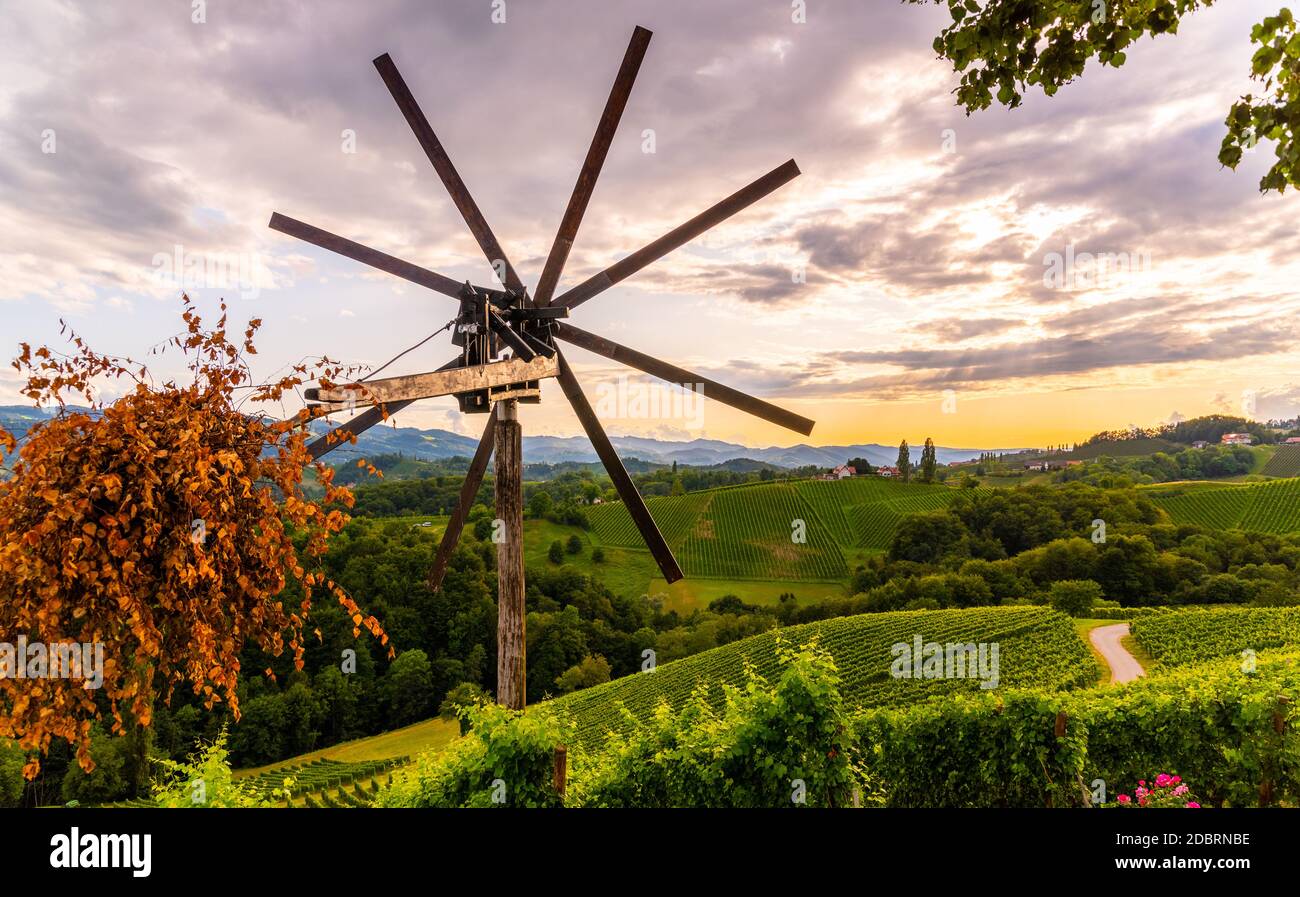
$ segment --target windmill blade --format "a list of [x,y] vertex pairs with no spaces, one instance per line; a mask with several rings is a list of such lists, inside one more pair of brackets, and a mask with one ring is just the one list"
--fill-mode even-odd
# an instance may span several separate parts
[[[313,461],[368,429],[384,420],[386,415],[390,416],[405,408],[415,399],[388,402],[384,405],[376,405],[310,443],[307,447],[310,456]],[[437,369],[443,371],[462,365],[462,359],[458,356]]]
[[498,407],[494,404],[488,416],[485,429],[465,477],[457,504],[450,518],[429,574],[428,583],[431,591],[438,592],[447,569],[452,553],[457,545],[473,501],[480,487],[493,450]]
[[594,353],[673,383],[689,387],[700,386],[705,397],[718,401],[806,436],[810,434],[815,424],[812,420],[689,371],[558,320],[554,326],[557,337]]
[[273,229],[425,287],[453,298],[458,298],[463,287],[462,283],[348,239],[281,214],[273,213],[268,226]]
[[683,574],[670,548],[662,535],[584,394],[572,370],[561,353],[557,353],[560,365],[559,382],[621,498],[668,583],[681,579]]
[[534,295],[535,304],[544,308],[550,302],[606,157],[652,35],[648,29],[637,25],[625,54],[563,217],[553,245],[547,258]]
[[513,290],[523,291],[523,285],[477,205],[389,55],[384,53],[373,61],[390,92],[476,240],[495,269],[500,262],[503,268],[506,286]]
[[794,160],[790,160],[661,237],[556,298],[552,303],[571,309],[606,290],[769,194],[801,173]]

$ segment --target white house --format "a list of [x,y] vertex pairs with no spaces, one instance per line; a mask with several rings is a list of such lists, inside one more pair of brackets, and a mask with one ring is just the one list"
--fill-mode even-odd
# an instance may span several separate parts
[[1249,445],[1253,444],[1254,438],[1250,433],[1224,433],[1221,438],[1221,443],[1225,445]]

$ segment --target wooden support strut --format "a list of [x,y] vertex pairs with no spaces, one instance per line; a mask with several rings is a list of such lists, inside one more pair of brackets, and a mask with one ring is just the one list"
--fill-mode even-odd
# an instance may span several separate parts
[[485,364],[419,374],[394,377],[324,388],[311,388],[304,391],[306,400],[328,406],[330,410],[457,394],[527,382],[558,376],[559,367],[557,359],[538,356],[527,362],[516,358]]
[[496,404],[495,441],[495,491],[497,519],[494,523],[498,571],[498,645],[497,702],[513,710],[523,710],[526,703],[525,590],[523,545],[522,436],[515,400],[506,400]]

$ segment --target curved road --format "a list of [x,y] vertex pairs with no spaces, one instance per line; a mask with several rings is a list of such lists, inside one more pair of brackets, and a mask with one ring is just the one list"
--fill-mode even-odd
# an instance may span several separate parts
[[1093,646],[1102,654],[1112,671],[1112,681],[1116,683],[1124,683],[1145,675],[1143,668],[1121,643],[1121,639],[1129,634],[1130,628],[1127,622],[1093,628],[1089,633],[1089,638]]

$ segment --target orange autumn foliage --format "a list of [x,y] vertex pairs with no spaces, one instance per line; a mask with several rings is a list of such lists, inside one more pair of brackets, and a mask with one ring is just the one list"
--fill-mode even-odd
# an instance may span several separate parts
[[[94,769],[89,750],[92,721],[111,718],[113,733],[125,735],[130,724],[148,726],[156,699],[169,700],[176,686],[191,688],[210,707],[224,701],[238,720],[239,652],[250,642],[275,656],[288,649],[301,669],[304,628],[318,593],[332,594],[361,628],[388,644],[379,622],[318,569],[329,539],[345,525],[353,495],[332,483],[332,469],[314,464],[325,498],[316,502],[302,491],[304,469],[312,464],[306,448],[306,412],[283,422],[240,411],[242,403],[275,402],[309,379],[327,379],[342,372],[328,361],[294,365],[290,374],[270,383],[254,384],[246,362],[261,320],[253,318],[239,343],[227,339],[225,304],[215,330],[207,331],[188,297],[183,297],[186,330],[164,346],[184,352],[192,381],[154,384],[145,365],[92,352],[74,333],[69,355],[25,345],[13,366],[28,376],[24,393],[40,405],[57,404],[59,415],[32,428],[12,464],[12,477],[0,483],[0,641],[100,643],[104,646],[103,683],[96,692],[75,678],[0,679],[0,737],[16,739],[24,749],[46,753],[55,737],[76,745],[81,768]],[[123,397],[91,414],[67,408],[63,393],[81,393],[94,405],[95,382],[108,377],[135,382]],[[14,453],[14,437],[0,429],[0,445]],[[32,759],[25,772],[33,778],[40,764]]]

